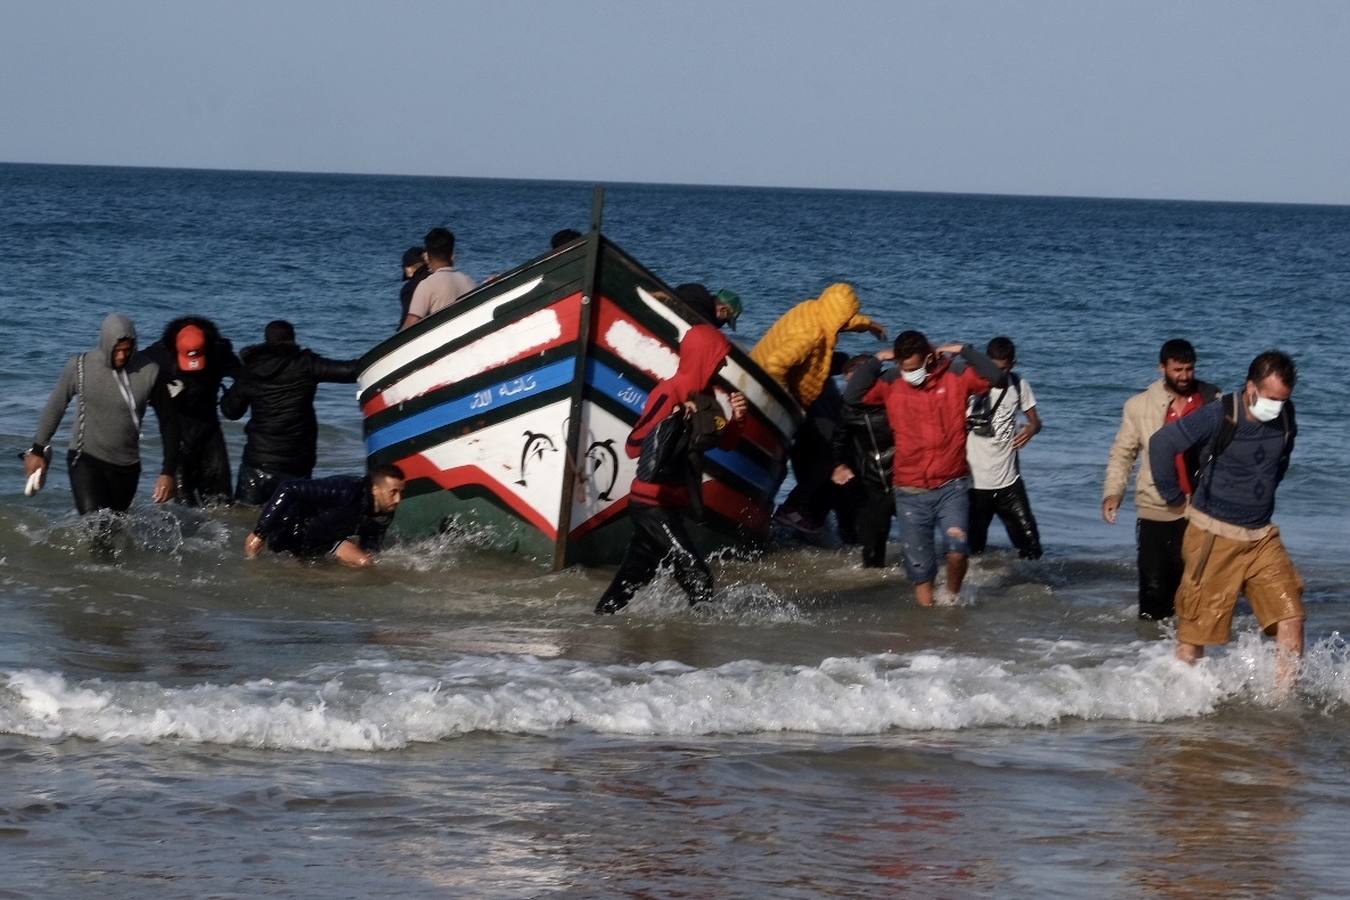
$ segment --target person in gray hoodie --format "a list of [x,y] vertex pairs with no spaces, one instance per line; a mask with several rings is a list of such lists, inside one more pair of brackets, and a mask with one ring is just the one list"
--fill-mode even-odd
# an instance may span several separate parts
[[127,317],[113,313],[104,318],[97,347],[69,359],[39,419],[34,445],[24,460],[28,475],[44,471],[49,462],[51,441],[72,399],[78,398],[76,419],[69,444],[68,469],[77,510],[81,515],[104,509],[125,512],[132,502],[140,476],[140,433],[147,404],[155,408],[163,445],[163,464],[152,495],[158,504],[173,498],[179,449],[178,424],[158,364],[136,348],[136,329]]

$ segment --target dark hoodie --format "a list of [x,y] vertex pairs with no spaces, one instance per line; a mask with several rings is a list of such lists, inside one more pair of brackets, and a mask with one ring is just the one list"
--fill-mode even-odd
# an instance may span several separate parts
[[[729,341],[712,325],[696,325],[688,330],[681,342],[676,375],[658,383],[649,395],[642,414],[628,437],[625,449],[630,458],[645,460],[655,455],[664,455],[662,445],[681,445],[678,453],[686,453],[691,424],[684,415],[673,415],[685,401],[707,402],[712,382],[730,349]],[[702,474],[697,470],[670,477],[634,478],[629,494],[635,502],[671,507],[684,507],[690,504],[690,475],[695,484]],[[723,449],[734,447],[740,436],[741,424],[730,420],[719,433],[717,445]],[[639,476],[650,467],[639,462]]]
[[79,360],[83,359],[83,391],[69,445],[71,450],[114,465],[131,466],[140,463],[139,448],[140,433],[147,403],[154,406],[164,449],[162,474],[175,474],[178,461],[179,435],[178,423],[159,374],[159,365],[143,352],[134,352],[122,370],[112,368],[112,355],[116,344],[125,339],[136,340],[135,327],[127,317],[114,313],[106,316],[102,324],[97,348],[71,358],[67,363],[40,417],[35,438],[35,448],[49,445],[71,400],[80,392]]
[[[173,320],[166,327],[161,338],[146,351],[158,364],[179,421],[184,444],[192,448],[219,429],[217,407],[223,379],[238,377],[240,362],[233,350],[231,342],[221,336],[215,324],[208,319],[196,316],[189,316]],[[179,332],[188,325],[195,325],[203,331],[206,340],[205,367],[197,372],[184,372],[179,369],[176,343]]]
[[250,346],[242,350],[240,376],[221,398],[220,409],[231,420],[240,419],[251,407],[252,415],[245,429],[247,437],[242,464],[264,471],[308,477],[316,463],[317,421],[314,409],[314,399],[318,383],[354,383],[359,372],[359,360],[341,361],[329,360],[289,341]]

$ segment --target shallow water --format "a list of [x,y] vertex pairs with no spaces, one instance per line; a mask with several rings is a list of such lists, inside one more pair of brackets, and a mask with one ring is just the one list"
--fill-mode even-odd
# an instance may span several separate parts
[[[1340,448],[1346,437],[1330,386],[1350,380],[1337,340],[1350,326],[1342,301],[1350,263],[1350,209],[700,189],[619,185],[610,189],[609,234],[661,275],[737,286],[750,304],[739,337],[758,335],[786,304],[845,274],[893,331],[912,322],[943,338],[1012,334],[1048,425],[1022,457],[1049,556],[1032,565],[999,548],[976,562],[959,607],[917,610],[898,571],[865,572],[849,551],[795,546],[763,557],[717,561],[719,601],[692,611],[669,580],[652,585],[623,616],[598,620],[590,612],[610,573],[577,569],[552,574],[470,531],[394,547],[371,573],[238,557],[249,513],[139,505],[120,528],[113,558],[96,557],[59,476],[39,498],[24,500],[16,465],[0,506],[0,754],[8,777],[0,795],[0,896],[537,896],[542,894],[672,896],[1339,896],[1341,834],[1347,821],[1350,630]],[[204,308],[242,345],[277,313],[295,319],[303,341],[332,356],[355,355],[392,326],[397,252],[447,215],[461,235],[461,267],[482,276],[533,255],[550,232],[585,217],[587,188],[579,185],[0,166],[0,288],[9,314],[0,341],[17,364],[1,376],[0,438],[22,448],[64,354],[80,348],[107,307],[131,312],[149,335],[174,313]],[[1167,628],[1135,621],[1132,528],[1101,524],[1096,514],[1104,458],[1124,399],[1149,381],[1156,345],[1179,330],[1200,346],[1202,376],[1235,384],[1247,359],[1273,341],[1297,351],[1300,439],[1276,517],[1307,582],[1309,653],[1301,686],[1290,696],[1275,690],[1273,652],[1244,614],[1234,643],[1193,669],[1172,661]],[[345,388],[321,390],[321,469],[352,470],[361,460],[359,417]]]

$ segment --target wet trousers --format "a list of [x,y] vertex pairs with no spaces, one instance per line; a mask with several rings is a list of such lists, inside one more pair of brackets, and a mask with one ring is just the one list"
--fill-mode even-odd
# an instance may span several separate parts
[[77,511],[82,515],[105,509],[117,512],[126,512],[132,503],[139,481],[141,469],[140,463],[128,466],[112,464],[83,453],[77,457],[73,451],[68,454],[68,471]]
[[284,482],[309,477],[296,474],[266,471],[241,463],[239,469],[234,499],[238,503],[251,506],[262,506],[268,502],[277,488]]
[[179,471],[177,475],[177,496],[180,501],[189,505],[196,506],[215,501],[230,501],[231,495],[229,461],[223,431],[218,427],[190,443],[184,442],[181,449]]
[[1182,550],[1187,524],[1185,518],[1168,522],[1139,519],[1136,524],[1139,582],[1139,619],[1158,620],[1173,616],[1175,611],[1175,598],[1184,570]]
[[891,488],[864,483],[858,493],[859,501],[855,517],[857,543],[861,545],[863,566],[869,568],[885,567],[886,549],[895,512],[895,502]]
[[1012,544],[1023,559],[1039,559],[1042,555],[1037,524],[1031,509],[1023,478],[1019,477],[1013,484],[997,489],[971,489],[970,496],[969,546],[973,556],[983,552],[987,544],[988,530],[995,514],[1001,520]]
[[662,564],[670,562],[677,581],[689,597],[690,605],[711,600],[713,593],[713,579],[706,562],[694,548],[684,525],[683,510],[630,502],[629,514],[634,527],[634,534],[614,579],[594,609],[597,614],[614,613],[626,607],[638,590],[653,580]]

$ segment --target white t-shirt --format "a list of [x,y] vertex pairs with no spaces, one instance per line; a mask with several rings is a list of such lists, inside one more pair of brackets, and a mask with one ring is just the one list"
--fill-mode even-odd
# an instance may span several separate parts
[[993,435],[985,438],[972,433],[967,435],[966,453],[975,489],[994,490],[1012,485],[1019,477],[1016,452],[1011,445],[1018,430],[1017,413],[1032,409],[1037,404],[1030,385],[1021,375],[1013,375],[1008,389],[1009,395],[999,400],[1005,389],[993,388],[986,396],[971,396],[969,410],[992,407],[997,403],[992,419]]
[[475,282],[467,275],[451,267],[436,270],[429,275],[418,285],[413,294],[408,312],[421,318],[425,318],[453,304],[462,296],[475,288]]

